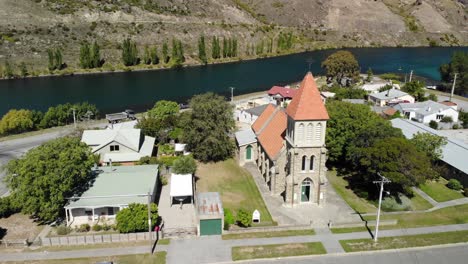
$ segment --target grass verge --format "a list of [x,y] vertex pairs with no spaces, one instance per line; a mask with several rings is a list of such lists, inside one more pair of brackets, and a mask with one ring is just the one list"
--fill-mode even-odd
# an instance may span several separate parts
[[[418,213],[387,214],[381,215],[382,220],[396,219],[399,222],[393,227],[398,228],[408,228],[430,226],[440,225],[461,224],[468,223],[468,204],[463,204],[465,205],[460,205],[441,209],[430,212]],[[364,220],[375,220],[377,216],[364,216]]]
[[239,239],[260,238],[282,237],[295,236],[300,236],[315,235],[315,231],[310,229],[305,229],[307,230],[287,230],[283,231],[263,232],[252,232],[244,233],[228,234],[222,235],[222,239],[224,240]]
[[367,251],[376,250],[391,249],[402,248],[417,247],[464,242],[468,242],[468,231],[456,231],[454,232],[448,232],[417,235],[408,236],[388,237],[379,238],[379,241],[376,243],[371,239],[340,240],[340,243],[346,252]]
[[318,242],[313,242],[309,243],[301,243],[283,244],[279,244],[256,246],[240,246],[232,248],[232,258],[234,261],[239,260],[251,259],[264,258],[272,258],[292,256],[314,255],[319,254],[326,254],[326,251],[322,243]]
[[[72,264],[95,263],[105,261],[112,261],[113,263],[126,264],[131,264],[135,263],[142,264],[165,264],[166,260],[167,252],[163,251],[161,252],[157,252],[153,255],[147,254],[129,255],[104,257],[88,258],[62,259],[48,260],[38,260],[21,262],[21,263],[32,264]],[[18,263],[16,262],[3,262],[6,263]]]
[[256,209],[260,211],[262,225],[269,224],[274,225],[272,218],[255,183],[253,178],[248,171],[239,166],[235,160],[230,159],[225,161],[215,163],[199,164],[197,170],[197,177],[199,177],[197,184],[198,191],[203,192],[218,192],[220,193],[224,208],[232,209],[234,216],[240,208],[252,213]]
[[[123,242],[103,243],[93,244],[75,245],[53,246],[41,247],[37,249],[31,250],[29,251],[55,251],[78,250],[90,249],[105,248],[114,248],[127,247],[142,246],[149,245],[149,241],[131,241],[129,242]],[[170,243],[170,239],[161,239],[158,241],[158,245],[169,245]]]
[[451,200],[463,198],[464,197],[461,193],[446,187],[447,181],[446,179],[440,178],[439,180],[435,181],[429,181],[424,184],[420,186],[420,189],[427,194],[436,201],[439,202],[443,202]]

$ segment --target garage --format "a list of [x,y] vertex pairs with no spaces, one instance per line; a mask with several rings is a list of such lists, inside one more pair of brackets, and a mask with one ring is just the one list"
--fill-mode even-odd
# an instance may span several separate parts
[[205,193],[197,193],[196,198],[197,213],[198,223],[198,233],[200,236],[215,235],[221,235],[223,231],[224,213],[219,193],[215,192],[207,192]]

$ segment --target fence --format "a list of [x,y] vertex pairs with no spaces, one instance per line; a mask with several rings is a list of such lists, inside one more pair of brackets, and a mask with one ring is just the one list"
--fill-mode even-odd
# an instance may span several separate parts
[[[136,233],[118,234],[120,233],[112,234],[97,234],[87,235],[65,236],[48,237],[42,239],[42,246],[49,246],[72,245],[95,244],[104,243],[123,242],[138,241],[142,241],[149,240],[150,237],[148,232],[142,232],[140,233]],[[159,238],[157,232],[152,232],[152,239],[155,240]]]
[[6,248],[11,247],[19,247],[36,246],[40,246],[42,245],[40,240],[30,241],[27,239],[18,239],[16,240],[0,240],[0,244],[1,246]]

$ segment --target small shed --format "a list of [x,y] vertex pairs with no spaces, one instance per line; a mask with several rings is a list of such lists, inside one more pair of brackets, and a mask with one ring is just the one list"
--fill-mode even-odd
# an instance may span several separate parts
[[191,174],[172,174],[171,176],[170,185],[171,207],[172,205],[174,200],[175,200],[181,203],[185,200],[189,198],[190,198],[190,201],[193,205],[193,178]]
[[197,215],[198,223],[197,227],[198,229],[198,233],[200,236],[211,235],[221,235],[223,230],[224,216],[224,212],[220,196],[218,192],[207,192],[203,193],[197,193],[196,197]]

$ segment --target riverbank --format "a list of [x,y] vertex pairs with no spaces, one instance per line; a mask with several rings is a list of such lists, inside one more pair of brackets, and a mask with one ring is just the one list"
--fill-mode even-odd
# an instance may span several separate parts
[[[126,66],[122,64],[105,64],[99,68],[87,69],[71,67],[49,73],[45,73],[47,70],[40,71],[39,74],[35,71],[26,76],[21,76],[17,75],[13,77],[9,78],[0,75],[0,80],[12,80],[19,79],[40,78],[69,76],[73,76],[116,73],[135,72],[157,71],[162,70],[177,70],[169,64],[160,64],[154,65],[140,64],[133,66]],[[409,45],[405,46],[368,46],[364,45],[335,47],[327,45],[319,46],[312,49],[300,49],[260,55],[261,56],[242,56],[234,58],[222,58],[218,60],[209,60],[207,64],[204,64],[197,59],[191,58],[189,61],[182,65],[182,68],[203,67],[203,66],[214,65],[237,63],[245,61],[251,61],[272,58],[277,58],[285,56],[299,54],[316,51],[322,51],[327,50],[332,51],[345,49],[350,50],[362,48],[374,49],[385,48],[429,48],[429,46],[413,46]]]

